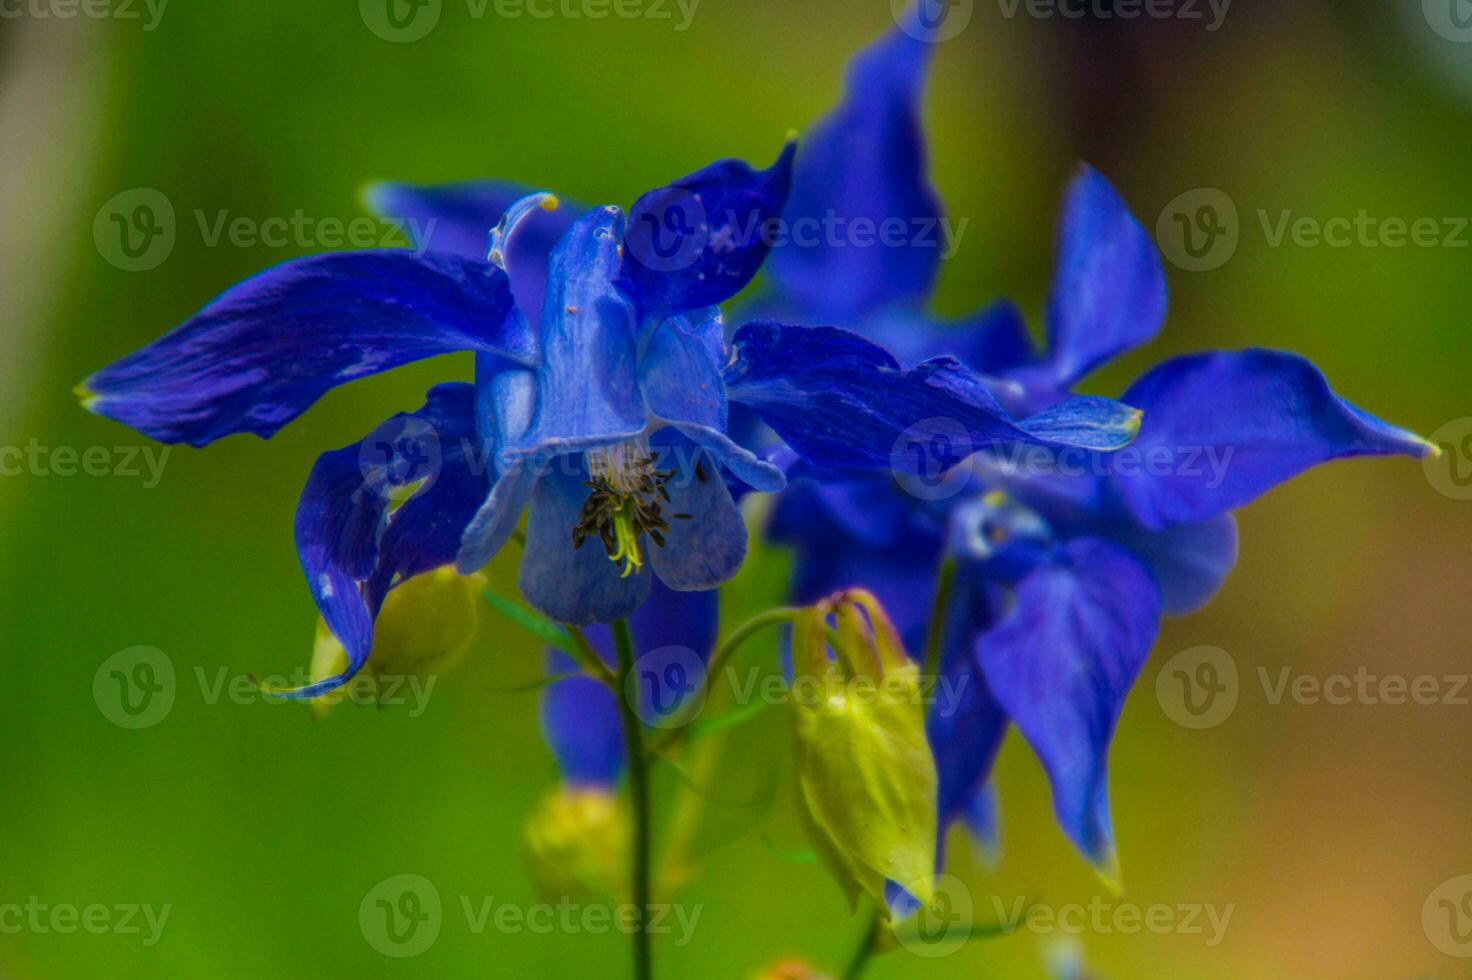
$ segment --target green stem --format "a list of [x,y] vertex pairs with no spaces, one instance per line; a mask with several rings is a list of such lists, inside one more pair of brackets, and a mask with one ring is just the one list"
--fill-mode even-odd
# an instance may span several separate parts
[[[946,619],[956,578],[957,566],[955,558],[947,556],[938,569],[936,590],[925,642],[922,681],[927,693],[926,705],[930,702],[929,696],[934,690],[940,670]],[[876,943],[882,928],[882,909],[875,910],[861,943],[843,974],[843,980],[859,980],[876,951]]]
[[579,652],[573,658],[585,674],[602,683],[618,694],[623,690],[619,681],[592,647],[581,630],[571,626],[564,626],[565,631]]
[[856,949],[842,975],[842,980],[859,980],[873,955],[881,926],[880,916],[877,911],[871,920],[860,944]]
[[626,621],[620,618],[612,626],[619,674],[615,694],[620,708],[633,809],[634,837],[632,880],[633,902],[637,910],[637,924],[634,933],[634,975],[637,980],[650,980],[653,976],[651,940],[648,930],[651,898],[651,805],[648,762],[645,752],[642,722],[627,692],[637,691],[637,687],[628,683],[635,661],[634,644]]
[[703,678],[701,695],[692,697],[670,729],[654,743],[651,750],[653,754],[660,755],[668,753],[682,740],[694,715],[698,712],[713,679],[719,675],[739,647],[748,639],[765,628],[793,622],[802,610],[790,607],[778,607],[759,614],[736,628],[717,648],[711,657]]

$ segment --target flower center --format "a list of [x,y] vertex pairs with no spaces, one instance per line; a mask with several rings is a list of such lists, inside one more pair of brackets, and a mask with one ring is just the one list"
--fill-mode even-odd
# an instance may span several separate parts
[[[659,470],[647,446],[640,440],[588,451],[586,455],[590,477],[584,484],[590,491],[572,533],[574,547],[579,549],[587,538],[597,534],[610,560],[623,566],[622,576],[627,577],[640,571],[643,566],[639,537],[646,533],[657,546],[664,547],[663,533],[670,528],[663,509],[670,500],[666,485],[673,476],[673,470]],[[671,514],[675,519],[689,519],[689,514]]]

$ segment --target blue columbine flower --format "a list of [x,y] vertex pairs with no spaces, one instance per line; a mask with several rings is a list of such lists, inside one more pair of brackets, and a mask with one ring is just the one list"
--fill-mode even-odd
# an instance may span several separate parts
[[556,620],[579,625],[625,617],[643,604],[656,576],[673,591],[708,590],[733,575],[745,555],[746,533],[723,474],[761,492],[784,487],[783,471],[738,446],[726,435],[728,401],[746,401],[797,449],[832,465],[887,466],[883,448],[921,417],[958,414],[982,434],[1037,444],[1121,445],[1133,434],[1134,413],[1111,401],[1081,398],[1015,423],[961,366],[943,361],[904,370],[884,352],[837,330],[815,332],[768,323],[749,327],[727,346],[718,306],[746,286],[769,251],[765,235],[737,234],[775,220],[789,191],[793,146],[765,171],[724,160],[638,199],[629,226],[617,207],[561,208],[549,193],[503,198],[498,187],[378,188],[373,199],[383,210],[443,212],[442,240],[417,243],[421,248],[327,254],[289,261],[230,289],[174,331],[96,374],[82,388],[87,407],[162,441],[202,446],[235,432],[269,437],[335,386],[436,354],[474,351],[477,381],[437,386],[419,411],[394,417],[361,442],[321,456],[309,476],[296,516],[296,542],[312,597],[349,658],[346,671],[294,693],[315,697],[349,680],[369,656],[377,611],[396,584],[453,561],[464,573],[478,569],[503,546],[530,505],[520,585],[530,603]]
[[[1177,357],[1148,372],[1121,397],[1145,413],[1138,441],[1121,455],[1021,456],[978,443],[967,478],[917,500],[889,478],[828,472],[794,484],[782,497],[771,533],[799,551],[796,599],[807,602],[840,588],[860,584],[878,593],[916,650],[926,629],[940,560],[948,553],[959,558],[957,585],[945,624],[940,700],[930,714],[930,736],[939,767],[942,829],[961,819],[985,839],[995,832],[986,779],[1008,725],[1015,725],[1040,758],[1052,783],[1057,819],[1088,859],[1107,871],[1114,859],[1106,779],[1107,750],[1125,699],[1147,656],[1163,613],[1186,614],[1208,602],[1236,561],[1237,534],[1231,511],[1316,464],[1343,457],[1397,454],[1421,458],[1434,448],[1338,398],[1312,364],[1291,354],[1253,350]],[[1013,411],[1039,411],[1064,399],[1072,386],[1105,362],[1153,339],[1166,313],[1166,279],[1154,244],[1103,177],[1085,167],[1069,186],[1060,230],[1057,271],[1047,308],[1047,347],[1037,351],[1016,308],[1004,302],[954,325],[937,322],[925,309],[940,261],[935,247],[777,248],[767,264],[775,287],[758,305],[791,323],[840,322],[914,361],[949,352],[984,377]],[[814,129],[799,159],[785,218],[789,224],[823,215],[931,226],[942,212],[927,179],[918,108],[930,46],[898,29],[860,54],[849,71],[845,101]],[[946,704],[946,691],[961,692],[959,703]]]

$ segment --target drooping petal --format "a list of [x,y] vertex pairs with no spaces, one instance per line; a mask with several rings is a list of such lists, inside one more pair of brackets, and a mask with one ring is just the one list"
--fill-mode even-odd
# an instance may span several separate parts
[[[618,706],[613,693],[602,683],[586,676],[577,676],[559,680],[548,686],[543,695],[541,710],[543,733],[565,780],[575,785],[613,786],[621,775],[625,759]],[[550,670],[555,674],[573,673],[577,668],[564,654],[553,654],[550,658]]]
[[1236,564],[1238,553],[1237,522],[1231,514],[1223,514],[1203,521],[1175,525],[1160,531],[1151,531],[1133,526],[1112,529],[1109,537],[1128,549],[1146,565],[1161,590],[1165,613],[1177,616],[1185,616],[1202,608],[1215,596]]
[[1007,718],[993,694],[973,652],[978,637],[995,621],[994,603],[984,582],[963,572],[956,585],[946,618],[940,673],[927,716],[927,733],[939,775],[938,808],[940,840],[954,821],[965,818],[969,806],[986,782],[1006,732]]
[[[926,156],[918,113],[931,46],[897,27],[857,56],[848,72],[844,102],[815,128],[801,149],[784,222],[788,240],[775,249],[768,266],[778,293],[798,307],[826,322],[850,323],[884,306],[923,303],[931,292],[945,243],[940,233],[941,206],[928,181]],[[880,235],[886,224],[903,229],[890,245]],[[867,247],[859,243],[855,222],[866,223],[865,234],[875,239]]]
[[650,544],[650,560],[656,575],[669,588],[679,591],[711,590],[732,578],[740,568],[747,551],[746,525],[717,467],[707,453],[679,435],[665,430],[652,440],[660,469],[673,473],[665,488],[669,498],[664,508],[670,526],[662,533],[664,545]]
[[640,387],[649,411],[707,450],[741,480],[759,491],[776,492],[786,485],[781,470],[740,446],[727,436],[728,404],[722,369],[725,348],[719,309],[713,307],[699,315],[670,317],[653,328],[645,342],[639,366]]
[[[624,755],[621,722],[613,693],[591,678],[578,677],[559,680],[546,689],[542,706],[543,731],[565,778],[572,783],[612,786],[622,773]],[[714,592],[675,592],[654,581],[648,601],[629,617],[630,630],[640,662],[674,646],[690,652],[701,663],[707,662],[715,644],[718,618],[718,595]],[[610,629],[596,624],[586,629],[585,636],[610,668],[615,664]],[[550,669],[555,674],[573,673],[577,668],[567,656],[555,652],[549,655]],[[656,718],[654,705],[642,702],[649,690],[641,685],[641,718]],[[664,704],[665,711],[678,710],[678,702],[674,708]]]
[[652,575],[647,567],[625,577],[619,564],[611,561],[596,535],[575,547],[571,536],[589,491],[584,482],[590,478],[582,455],[559,456],[536,482],[530,502],[526,547],[520,566],[519,585],[529,604],[554,620],[576,626],[612,621],[630,614],[641,605],[649,594]]
[[789,143],[769,170],[756,171],[740,160],[724,160],[641,196],[631,210],[623,257],[623,279],[644,318],[657,318],[723,303],[748,285],[770,251],[770,224],[780,216],[788,194],[795,146]]
[[1098,172],[1085,166],[1069,186],[1059,236],[1057,268],[1048,310],[1049,359],[1059,388],[1066,389],[1100,364],[1151,340],[1163,325],[1167,302],[1166,283],[1159,253],[1149,233],[1134,218],[1118,194]]
[[[1017,443],[1109,449],[1127,445],[1138,425],[1138,412],[1105,399],[1079,399],[1061,403],[1042,415],[1020,422],[1010,418],[983,381],[952,358],[939,358],[905,371],[889,353],[853,334],[831,327],[801,328],[757,320],[738,329],[733,345],[735,356],[725,372],[728,398],[751,406],[791,447],[816,466],[839,468],[903,468],[911,466],[954,466],[985,445]],[[938,425],[951,444],[947,460],[915,459],[902,449],[901,440]]]
[[[474,393],[471,385],[456,383],[437,386],[429,392],[425,406],[415,413],[396,415],[361,442],[322,455],[313,468],[298,507],[295,528],[297,548],[309,588],[326,623],[349,657],[346,671],[295,693],[295,697],[315,697],[344,683],[362,667],[372,649],[374,619],[390,589],[405,580],[452,562],[464,530],[488,491],[488,479],[474,459]],[[393,492],[415,486],[413,494],[389,515]]]
[[535,412],[537,382],[536,373],[497,358],[478,356],[476,388],[477,429],[482,441],[484,462],[494,481],[491,491],[465,532],[456,561],[457,568],[464,574],[480,569],[496,555],[510,537],[544,467],[540,463],[507,454],[506,450],[517,443],[528,429]]
[[1339,458],[1375,455],[1403,455],[1420,459],[1436,451],[1427,441],[1374,417],[1338,397],[1315,366],[1297,355],[1263,350],[1203,354],[1170,360],[1148,373],[1126,392],[1125,399],[1146,413],[1139,440],[1130,452],[1132,466],[1125,472],[1123,461],[1113,464],[1112,484],[1136,518],[1146,527],[1157,529],[1176,523],[1204,520],[1250,503],[1264,492],[1316,465]]
[[516,336],[510,291],[504,274],[488,265],[442,254],[387,250],[328,254],[288,261],[233,287],[177,329],[90,377],[82,388],[87,409],[122,422],[159,441],[201,446],[234,432],[252,432],[267,439],[333,387],[421,359],[455,351],[480,351],[522,361],[530,355],[523,336]]
[[[1038,356],[1021,313],[1012,302],[1002,300],[958,321],[944,321],[918,309],[890,309],[851,326],[867,338],[889,351],[906,367],[938,357],[951,355],[978,374],[999,377],[1022,367],[1034,364]],[[807,325],[820,326],[824,321],[804,321]]]
[[617,208],[607,207],[593,210],[578,220],[553,252],[540,332],[542,358],[538,378],[537,410],[531,429],[515,450],[521,455],[555,453],[623,441],[645,430],[645,407],[638,388],[633,306],[615,284],[624,217]]
[[1053,787],[1055,814],[1066,836],[1105,874],[1113,871],[1113,839],[1107,788],[1107,752],[1126,697],[1144,663],[1157,632],[1161,610],[1160,593],[1145,568],[1129,554],[1100,539],[1076,539],[1062,548],[1057,562],[1040,568],[1018,586],[1014,609],[976,642],[976,654],[992,693],[1041,760]]

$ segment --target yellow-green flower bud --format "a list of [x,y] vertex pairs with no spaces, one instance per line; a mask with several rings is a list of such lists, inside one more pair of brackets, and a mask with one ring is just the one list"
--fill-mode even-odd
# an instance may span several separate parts
[[563,786],[546,796],[528,819],[525,831],[525,849],[528,872],[537,890],[546,898],[584,900],[610,895],[618,897],[627,878],[629,831],[627,816],[614,790],[596,787]]
[[[382,678],[393,678],[398,685],[411,678],[427,682],[455,666],[470,652],[477,634],[483,605],[480,595],[487,583],[482,575],[461,576],[447,566],[410,579],[389,593],[377,618],[372,651],[362,671],[345,686],[311,701],[313,713],[319,718],[344,699],[370,704]],[[341,674],[347,667],[347,654],[319,616],[310,671],[311,682]]]
[[[906,654],[897,633],[878,602],[867,592],[854,590],[834,596],[804,611],[793,626],[793,702],[796,706],[795,747],[799,807],[813,847],[837,879],[855,908],[860,894],[867,894],[888,914],[884,882],[893,881],[923,903],[929,903],[935,863],[937,823],[937,773],[926,735],[920,671]],[[829,653],[829,617],[835,621],[836,647]]]

